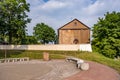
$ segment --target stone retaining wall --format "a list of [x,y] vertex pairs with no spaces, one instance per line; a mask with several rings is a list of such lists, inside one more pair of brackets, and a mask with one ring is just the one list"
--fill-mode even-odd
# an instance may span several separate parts
[[91,44],[82,44],[78,45],[0,45],[0,49],[3,50],[3,49],[12,50],[56,50],[69,51],[77,51],[78,50],[83,51],[87,51],[92,52]]

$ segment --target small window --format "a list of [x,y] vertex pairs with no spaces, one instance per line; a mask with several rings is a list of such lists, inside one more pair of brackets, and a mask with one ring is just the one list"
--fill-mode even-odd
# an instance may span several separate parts
[[77,26],[77,22],[74,22],[74,26]]

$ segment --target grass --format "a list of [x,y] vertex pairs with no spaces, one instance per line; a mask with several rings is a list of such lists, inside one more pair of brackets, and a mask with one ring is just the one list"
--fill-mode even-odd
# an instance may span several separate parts
[[[43,52],[48,52],[50,54],[50,58],[53,59],[65,59],[66,55],[73,56],[75,55],[72,53],[76,53],[77,51],[76,52],[70,51],[38,51],[40,50],[36,51],[38,50],[34,51],[30,50],[29,51],[19,50],[9,50],[6,52],[7,54],[7,58],[11,58],[20,57],[29,57],[31,59],[42,59],[43,57]],[[5,57],[5,52],[6,51],[2,50],[0,52],[0,58],[4,58]]]
[[96,53],[86,54],[88,53],[80,53],[82,54],[78,55],[78,59],[79,58],[86,60],[97,62],[108,66],[118,71],[119,75],[120,73],[120,60],[111,59],[103,56],[103,55]]
[[[31,59],[42,59],[43,57],[43,52],[48,52],[50,56],[50,59],[65,59],[67,55],[68,56],[72,56],[80,58],[86,60],[97,62],[108,66],[111,67],[119,72],[120,75],[120,59],[118,60],[111,59],[103,56],[103,55],[96,53],[83,52],[79,51],[29,51],[31,50],[27,51],[21,51],[23,50],[20,51],[16,50],[12,51],[14,50],[10,50],[8,51],[7,52],[7,58],[23,57],[29,57]],[[2,49],[0,52],[0,58],[4,58],[4,52]]]

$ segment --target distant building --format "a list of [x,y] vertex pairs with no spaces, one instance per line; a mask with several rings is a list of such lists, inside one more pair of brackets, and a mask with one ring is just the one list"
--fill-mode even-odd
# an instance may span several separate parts
[[60,28],[58,30],[59,44],[85,44],[90,43],[90,28],[77,19],[75,19],[70,22],[66,24]]

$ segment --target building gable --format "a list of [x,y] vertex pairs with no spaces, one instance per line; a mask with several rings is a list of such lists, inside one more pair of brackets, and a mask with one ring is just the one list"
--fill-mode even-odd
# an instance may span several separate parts
[[70,22],[66,24],[60,28],[58,29],[90,29],[90,28],[77,19],[75,19]]
[[90,28],[78,20],[76,19],[75,19],[70,22],[66,24],[60,28],[58,30],[59,44],[86,44],[90,43]]

